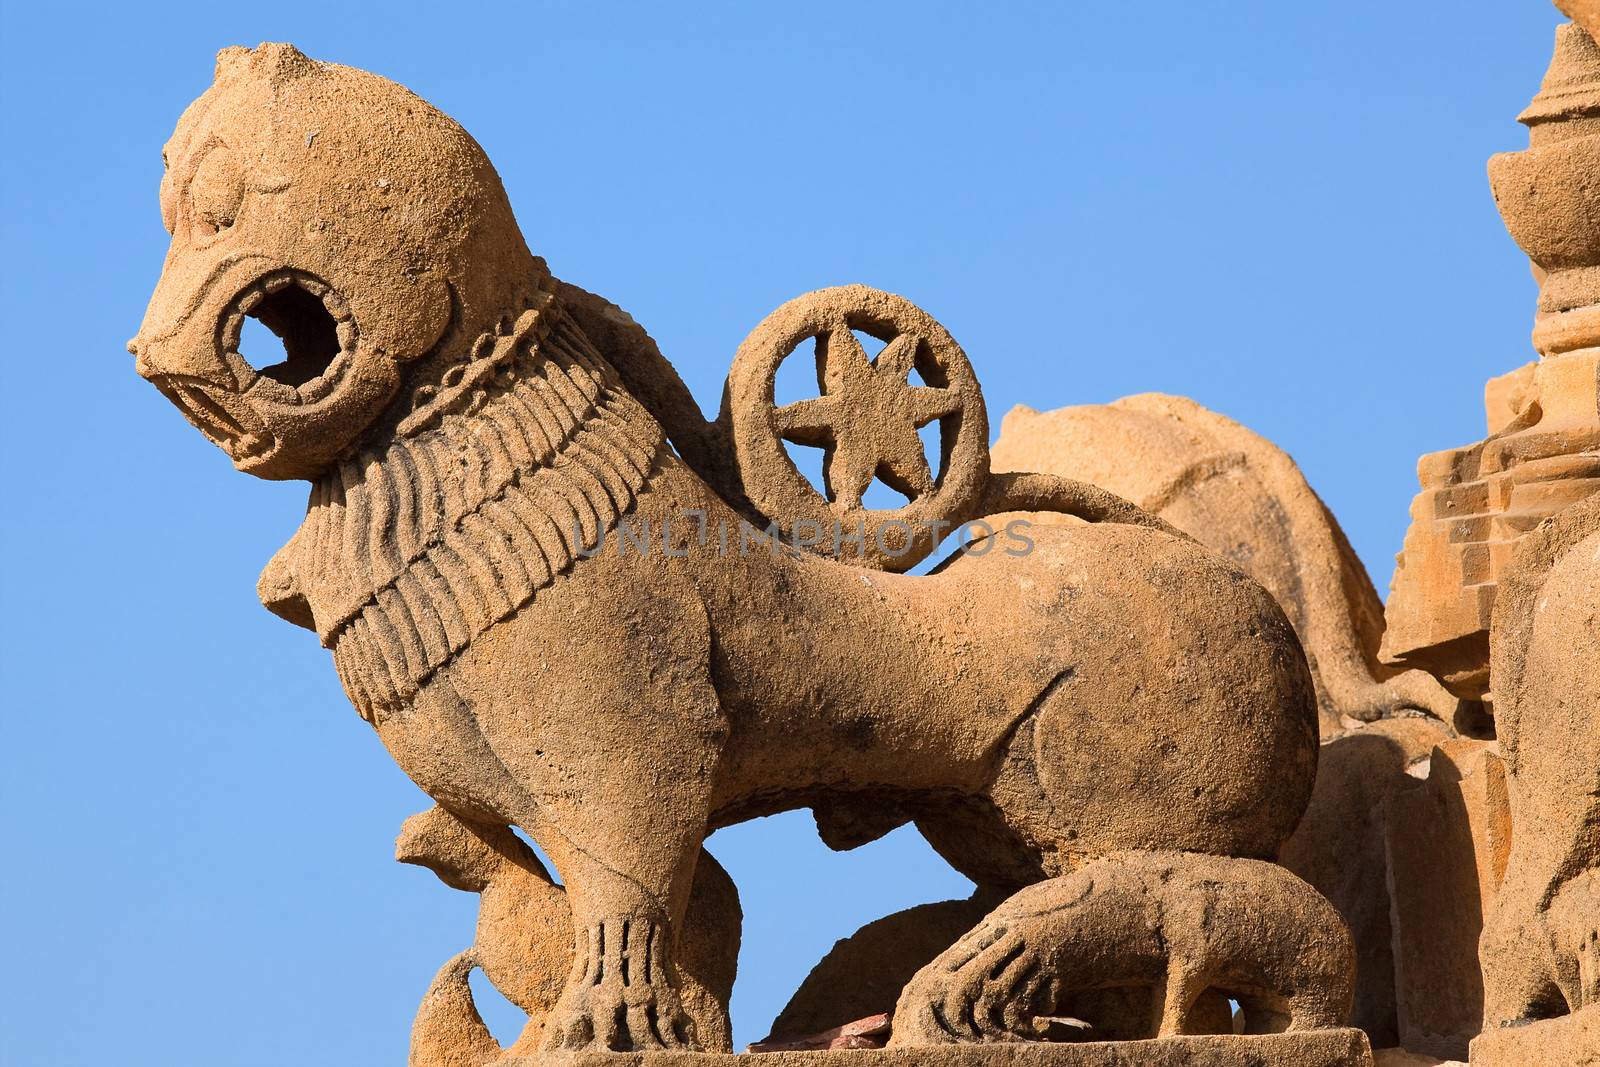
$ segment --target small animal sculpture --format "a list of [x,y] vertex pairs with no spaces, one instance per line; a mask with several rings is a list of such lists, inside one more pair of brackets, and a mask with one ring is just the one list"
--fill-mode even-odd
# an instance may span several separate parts
[[[715,434],[670,433],[645,403],[664,385],[629,387],[662,371],[596,345],[618,326],[529,254],[493,166],[460,126],[399,86],[370,74],[309,59],[286,44],[223,51],[214,83],[185,113],[166,149],[160,204],[173,243],[133,351],[137,368],[246,473],[312,482],[305,522],[265,570],[259,591],[270,610],[319,634],[351,700],[407,774],[442,806],[467,821],[520,828],[552,859],[568,891],[575,959],[543,1034],[549,1048],[623,1051],[698,1047],[674,961],[703,839],[717,827],[800,806],[834,813],[840,840],[862,841],[911,819],[950,862],[981,884],[1011,891],[1115,850],[1156,848],[1271,858],[1304,811],[1314,772],[1317,730],[1314,686],[1292,627],[1272,597],[1243,572],[1125,502],[1071,482],[987,476],[986,432],[973,390],[939,377],[959,354],[934,322],[900,299],[855,288],[818,294],[785,314],[826,341],[818,371],[834,402],[789,413],[788,433],[828,441],[839,508],[872,470],[935,498],[956,483],[892,451],[933,418],[961,441],[966,515],[1066,506],[1100,522],[1036,530],[1028,546],[960,553],[928,575],[899,575],[775,544],[745,552],[743,502],[713,489],[730,460],[691,461]],[[287,359],[258,369],[239,350],[246,315],[281,336]],[[849,336],[856,327],[891,334],[877,363]]]
[[[407,820],[396,844],[396,859],[431,869],[447,886],[481,896],[475,944],[446,964],[432,983],[413,1027],[410,1067],[479,1067],[503,1056],[536,1053],[547,1017],[573,964],[571,914],[564,889],[553,882],[534,852],[507,827],[471,824],[436,806]],[[728,1005],[737,966],[741,917],[736,886],[713,857],[703,852],[696,866],[684,928],[680,996],[697,1033],[708,1052],[732,1052]],[[477,1012],[468,981],[472,967],[480,968],[496,988],[530,1017],[521,1037],[509,1050],[500,1048]],[[652,945],[638,946],[627,958],[636,966],[647,967]]]
[[[1024,888],[912,978],[895,1009],[890,1047],[1031,1039],[1054,1020],[1073,1019],[1074,1036],[1086,1039],[1139,1038],[1218,1031],[1196,1025],[1196,1009],[1205,994],[1223,994],[1241,1004],[1247,1034],[1340,1027],[1348,1015],[1353,998],[1354,946],[1339,916],[1313,888],[1275,864],[1222,857],[1133,851],[1090,863],[1068,875]],[[1101,1015],[1110,1004],[1114,1017]]]

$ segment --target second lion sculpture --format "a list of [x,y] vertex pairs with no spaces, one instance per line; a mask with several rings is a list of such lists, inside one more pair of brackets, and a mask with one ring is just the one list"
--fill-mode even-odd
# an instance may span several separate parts
[[[696,1047],[672,962],[702,841],[717,826],[809,806],[865,839],[911,819],[949,862],[983,886],[1009,893],[1115,851],[1160,849],[1270,859],[1297,824],[1312,785],[1318,732],[1312,683],[1296,636],[1273,598],[1240,570],[1150,520],[1036,529],[1031,553],[961,554],[928,576],[893,575],[794,550],[748,552],[696,536],[695,522],[736,530],[743,512],[710,487],[717,480],[622,360],[601,304],[556,281],[526,247],[497,175],[478,145],[454,122],[399,86],[368,73],[311,60],[285,44],[223,51],[213,85],[185,113],[167,147],[160,206],[173,243],[133,350],[139,370],[246,473],[312,482],[307,518],[261,579],[268,608],[320,635],[349,697],[408,775],[448,810],[480,823],[518,826],[546,851],[566,885],[576,939],[574,962],[544,1033],[550,1048],[631,1050]],[[258,318],[283,339],[286,361],[257,370],[238,351],[244,317]],[[624,519],[652,540],[620,552],[616,532]]]

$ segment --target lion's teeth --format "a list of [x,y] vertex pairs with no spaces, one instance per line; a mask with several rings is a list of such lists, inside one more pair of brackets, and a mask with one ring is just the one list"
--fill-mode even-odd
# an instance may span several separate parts
[[347,350],[351,348],[355,340],[355,330],[353,321],[346,316],[337,323],[336,334],[341,350]]
[[310,277],[301,277],[298,283],[301,287],[316,296],[321,297],[328,291],[328,287],[322,283]]
[[349,317],[350,313],[348,305],[342,296],[329,289],[325,294],[321,294],[323,303],[326,310],[337,319],[345,319]]
[[288,275],[274,275],[265,280],[265,288],[268,293],[275,293],[287,287],[294,280]]
[[237,312],[229,314],[224,324],[223,335],[224,347],[230,350],[237,350],[241,335],[243,314]]
[[241,299],[239,303],[240,310],[247,314],[260,304],[263,299],[265,294],[259,289],[252,289],[245,294]]

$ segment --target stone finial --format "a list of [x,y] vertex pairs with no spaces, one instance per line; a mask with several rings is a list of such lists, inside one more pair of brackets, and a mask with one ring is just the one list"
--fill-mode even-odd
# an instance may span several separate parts
[[[1485,392],[1489,437],[1478,444],[1424,456],[1419,462],[1420,487],[1387,607],[1382,657],[1390,664],[1428,669],[1462,698],[1474,700],[1490,696],[1488,636],[1497,583],[1519,538],[1542,520],[1600,489],[1600,186],[1593,178],[1600,170],[1600,48],[1581,25],[1559,27],[1554,58],[1538,95],[1519,118],[1530,130],[1530,148],[1493,157],[1488,165],[1494,196],[1509,231],[1529,257],[1541,286],[1532,341],[1542,359],[1490,382]],[[1566,5],[1582,22],[1594,23],[1595,0],[1577,0]]]
[[1508,229],[1534,264],[1541,288],[1533,340],[1535,348],[1547,356],[1600,347],[1600,189],[1592,179],[1600,169],[1600,45],[1578,25],[1566,25],[1558,29],[1554,58],[1537,96],[1518,118],[1530,129],[1530,147],[1524,151],[1500,154],[1490,159],[1489,172],[1496,201]]

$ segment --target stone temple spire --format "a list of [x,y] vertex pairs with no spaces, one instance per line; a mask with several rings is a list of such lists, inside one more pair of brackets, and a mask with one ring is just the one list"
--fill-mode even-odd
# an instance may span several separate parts
[[1528,149],[1492,157],[1488,171],[1498,207],[1511,235],[1530,258],[1540,289],[1532,340],[1540,359],[1489,382],[1485,391],[1488,437],[1477,444],[1423,456],[1419,463],[1420,487],[1387,608],[1382,658],[1388,663],[1427,669],[1462,699],[1489,698],[1488,635],[1497,582],[1520,536],[1556,512],[1600,490],[1600,186],[1593,177],[1600,172],[1600,49],[1592,32],[1600,31],[1600,0],[1559,0],[1559,6],[1578,21],[1558,28],[1554,58],[1536,98],[1518,118],[1531,130]]

